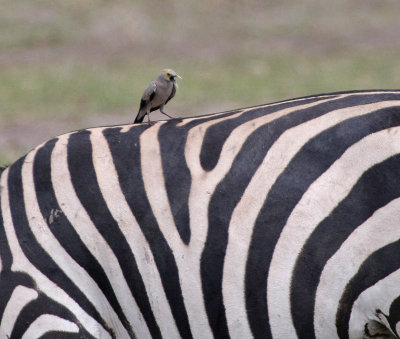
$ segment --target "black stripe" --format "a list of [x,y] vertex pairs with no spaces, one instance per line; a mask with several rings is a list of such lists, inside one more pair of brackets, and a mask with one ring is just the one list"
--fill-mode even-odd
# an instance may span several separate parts
[[[20,272],[11,272],[11,266],[13,261],[10,247],[6,236],[4,224],[2,216],[1,201],[2,197],[0,193],[0,258],[2,266],[0,273],[0,320],[3,318],[4,312],[13,292],[17,286],[21,285],[30,288],[35,288],[34,282],[30,276],[24,273]],[[4,194],[3,197],[4,200]]]
[[159,131],[159,136],[158,136],[163,169],[163,174],[165,178],[165,185],[173,217],[179,234],[182,240],[185,244],[189,244],[191,234],[189,220],[189,212],[188,203],[191,180],[191,176],[185,160],[185,149],[188,130],[187,126],[180,127],[176,127],[176,122],[173,120],[162,125]]
[[[314,98],[321,97],[319,98],[326,97],[330,97],[346,95],[358,95],[359,97],[367,95],[371,95],[376,97],[380,96],[386,100],[385,96],[388,94],[390,95],[392,94],[399,95],[400,91],[397,89],[367,89],[365,90],[357,90],[345,91],[341,91],[326,93],[322,93],[300,97],[282,100],[280,101],[274,102],[274,104],[300,100],[305,99]],[[257,107],[259,106],[255,106],[253,107]]]
[[[310,140],[294,158],[284,172],[280,175],[271,189],[257,219],[252,236],[246,271],[246,302],[251,328],[256,337],[260,337],[267,332],[270,337],[269,322],[266,297],[267,276],[273,251],[281,231],[294,207],[312,182],[317,178],[351,145],[365,136],[378,130],[398,125],[400,112],[398,108],[394,108],[376,112],[368,116],[353,118],[331,128]],[[315,107],[307,111],[299,111],[300,117],[324,113],[339,108],[344,105],[357,105],[358,101],[350,97],[338,102],[324,104],[319,107]],[[376,97],[363,98],[373,102],[378,101]],[[292,121],[297,119],[296,114],[286,118]],[[301,314],[300,309],[297,313]]]
[[127,201],[151,249],[158,269],[161,277],[163,286],[180,334],[184,338],[191,338],[192,336],[186,311],[184,305],[179,279],[178,270],[171,250],[160,229],[152,212],[145,190],[141,172],[140,145],[140,135],[147,127],[138,126],[125,133],[120,133],[120,128],[112,128],[104,131],[104,135],[108,142],[118,174],[120,185]]
[[0,166],[0,175],[1,177],[2,172],[9,166]]
[[[12,293],[16,286],[21,285],[28,286],[32,287],[33,283],[29,276],[25,276],[24,274],[15,273],[11,272],[11,268],[13,260],[11,251],[6,234],[3,220],[2,216],[1,201],[2,197],[0,193],[0,261],[2,265],[0,273],[0,320],[1,320],[6,306]],[[3,199],[5,198],[3,193]]]
[[[121,230],[109,211],[98,184],[95,171],[92,160],[92,149],[89,131],[81,131],[70,136],[68,146],[68,163],[72,182],[76,193],[78,197],[97,229],[104,238],[114,253],[129,287],[137,303],[146,322],[148,323],[151,334],[154,338],[160,338],[161,334],[151,309],[150,303],[148,299],[144,284],[137,266],[135,258],[132,253],[129,245]],[[110,283],[102,268],[98,265],[95,272],[90,266],[86,268],[91,271],[92,275],[116,312],[127,331],[134,337],[132,326],[127,319],[121,308]],[[107,175],[105,172],[101,175]]]
[[[0,257],[2,268],[2,270],[10,270],[13,261],[11,251],[6,234],[4,224],[2,213],[1,203],[1,199],[7,198],[2,195],[0,194]],[[1,193],[1,187],[0,189],[0,193]]]
[[396,331],[396,326],[397,324],[400,320],[400,296],[393,300],[389,310],[389,315],[387,318],[390,325],[392,329],[392,331],[398,335],[400,334]]
[[73,333],[75,334],[63,332],[48,332],[41,336],[40,339],[88,339],[95,339],[94,337],[89,334],[90,333],[83,331],[78,332],[80,333]]
[[[23,158],[10,167],[8,181],[10,205],[10,209],[15,230],[21,248],[28,260],[39,270],[50,279],[54,282],[80,304],[83,309],[107,329],[106,325],[100,316],[87,299],[86,297],[68,277],[64,273],[38,243],[31,230],[25,212],[25,205],[23,197],[23,193],[21,173],[22,166],[25,158]],[[45,150],[51,153],[56,140],[51,140],[41,150]],[[46,175],[50,176],[50,173],[40,173],[40,175]]]
[[[32,301],[25,306],[20,313],[17,318],[10,339],[16,339],[21,338],[26,331],[33,322],[40,316],[45,314],[54,315],[58,317],[76,324],[79,328],[81,332],[68,335],[79,338],[93,338],[82,326],[77,320],[75,316],[67,309],[62,305],[49,298],[43,294],[40,294],[38,298]],[[53,338],[60,338],[59,333]]]
[[[322,221],[311,235],[298,258],[294,271],[291,289],[291,307],[294,325],[299,335],[306,333],[310,338],[314,336],[313,317],[313,311],[316,291],[321,273],[327,261],[339,248],[349,235],[378,209],[397,197],[400,193],[400,184],[398,180],[400,172],[400,156],[396,156],[372,168],[365,173],[346,198],[326,219]],[[305,287],[307,287],[307,293],[303,292]],[[343,326],[342,321],[337,325]],[[382,111],[382,115],[388,112]],[[337,329],[342,332],[342,328]]]
[[[344,339],[349,337],[348,331],[350,318],[352,309],[354,303],[363,291],[369,288],[395,271],[399,269],[400,265],[400,241],[396,241],[380,249],[367,258],[360,267],[356,275],[351,279],[347,285],[339,303],[339,307],[336,316],[336,326],[339,337]],[[397,319],[388,318],[394,331],[397,322],[399,315],[398,305],[392,304],[390,314],[396,316],[397,314]],[[381,302],[377,301],[377,307],[374,309],[370,310],[373,315]],[[400,162],[400,155],[396,162],[397,166]],[[380,165],[378,170],[383,169]],[[375,175],[383,175],[381,174],[375,173]],[[376,237],[380,237],[378,233]],[[400,190],[400,185],[397,186]],[[400,194],[400,191],[396,193]]]
[[72,333],[60,332],[56,332],[50,331],[52,332],[48,332],[41,336],[40,339],[88,339],[92,339],[90,338],[96,339],[87,332]]
[[28,275],[24,273],[20,272],[13,272],[9,269],[3,269],[0,273],[0,320],[2,319],[5,309],[16,287],[20,285],[37,290],[35,284],[32,278]]

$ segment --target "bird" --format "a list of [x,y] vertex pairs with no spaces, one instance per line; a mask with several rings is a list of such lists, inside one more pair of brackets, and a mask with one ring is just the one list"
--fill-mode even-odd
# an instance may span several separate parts
[[159,109],[161,113],[171,118],[171,116],[164,112],[163,108],[175,95],[178,85],[176,81],[176,77],[182,79],[174,70],[170,69],[164,69],[158,77],[151,82],[144,92],[141,99],[140,106],[139,110],[135,119],[133,123],[138,123],[142,122],[146,114],[148,118],[148,124],[151,124],[150,118],[149,116],[151,112]]

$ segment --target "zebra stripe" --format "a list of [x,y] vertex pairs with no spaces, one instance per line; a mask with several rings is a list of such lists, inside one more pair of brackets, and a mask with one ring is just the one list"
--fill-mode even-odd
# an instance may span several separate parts
[[163,122],[150,126],[144,124],[95,128],[62,135],[39,146],[1,173],[0,182],[0,337],[23,338],[70,336],[93,338],[366,338],[400,337],[400,233],[398,223],[400,211],[400,91],[365,91],[328,94],[301,98],[195,118]]
[[0,327],[4,333],[11,333],[13,327],[14,327],[17,317],[23,308],[30,302],[38,297],[38,293],[36,291],[23,286],[17,286],[12,293],[4,312],[1,323],[0,322]]

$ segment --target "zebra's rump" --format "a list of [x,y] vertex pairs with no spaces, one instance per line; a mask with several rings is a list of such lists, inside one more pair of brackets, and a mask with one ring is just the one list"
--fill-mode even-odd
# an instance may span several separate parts
[[128,125],[88,129],[60,136],[39,146],[4,171],[1,176],[0,243],[0,337],[21,338],[53,337],[106,338],[253,338],[370,338],[397,337],[400,318],[400,198],[400,91],[362,91],[319,95],[193,118],[160,122],[154,125]]

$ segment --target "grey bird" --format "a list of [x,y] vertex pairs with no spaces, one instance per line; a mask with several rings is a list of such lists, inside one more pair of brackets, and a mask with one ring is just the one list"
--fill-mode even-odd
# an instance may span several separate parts
[[138,123],[142,122],[146,114],[148,118],[148,123],[151,124],[149,116],[151,112],[159,109],[161,113],[171,118],[173,118],[163,111],[163,107],[175,96],[176,90],[178,87],[176,80],[176,78],[182,79],[174,70],[170,69],[164,69],[158,77],[152,81],[151,81],[150,85],[146,88],[142,96],[139,110],[135,119],[134,123]]

